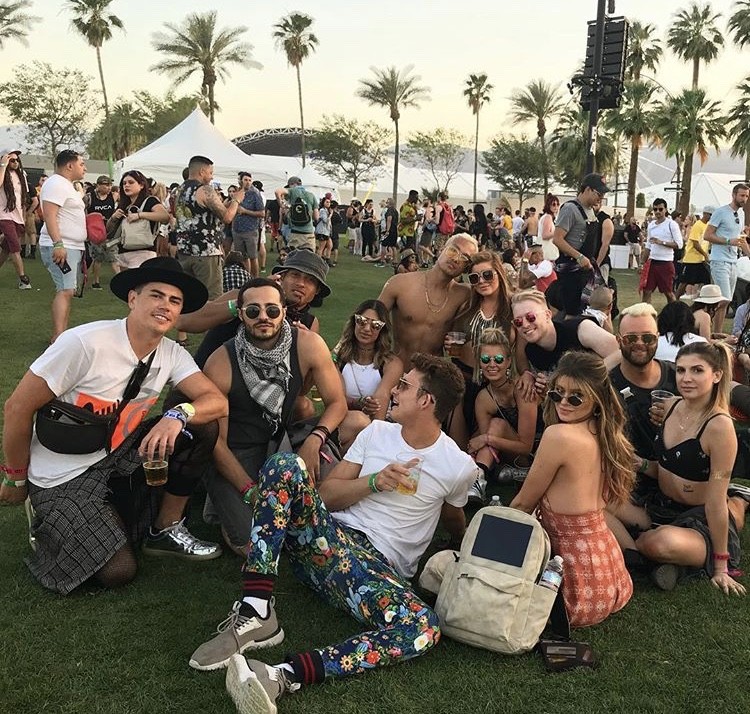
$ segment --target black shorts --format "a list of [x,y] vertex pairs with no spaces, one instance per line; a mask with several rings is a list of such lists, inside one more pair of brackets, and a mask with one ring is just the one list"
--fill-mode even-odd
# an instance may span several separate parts
[[682,269],[680,277],[680,282],[689,285],[703,285],[711,283],[711,277],[710,270],[706,262],[701,263],[683,263]]

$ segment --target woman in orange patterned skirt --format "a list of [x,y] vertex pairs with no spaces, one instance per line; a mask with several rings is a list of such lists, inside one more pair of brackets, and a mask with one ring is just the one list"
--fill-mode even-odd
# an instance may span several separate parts
[[627,502],[634,480],[632,447],[624,436],[625,416],[602,359],[590,353],[570,352],[562,357],[552,378],[544,407],[546,428],[527,478],[511,506],[530,513],[538,508],[539,519],[550,537],[553,553],[564,558],[562,593],[572,627],[595,625],[626,605],[632,594],[632,581],[625,567],[621,551],[605,520],[604,507]]

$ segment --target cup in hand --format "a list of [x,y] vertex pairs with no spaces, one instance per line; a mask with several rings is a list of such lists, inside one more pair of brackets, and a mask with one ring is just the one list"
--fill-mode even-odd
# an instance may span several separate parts
[[651,422],[659,426],[663,422],[665,415],[665,402],[675,396],[673,393],[665,390],[651,390],[651,409],[649,410]]
[[421,474],[423,459],[420,455],[412,452],[399,453],[396,459],[398,463],[408,469],[409,473],[407,477],[412,485],[410,486],[399,484],[395,489],[397,493],[408,495],[414,495],[417,491],[419,481]]
[[669,391],[663,390],[651,390],[651,398],[652,406],[656,406],[656,405],[674,397],[675,395]]
[[156,454],[150,459],[145,453],[142,459],[142,463],[147,485],[156,487],[166,484],[168,477],[168,463],[167,458],[161,459]]
[[453,331],[447,333],[446,336],[445,343],[447,354],[452,357],[456,357],[460,356],[462,348],[466,341],[466,333]]

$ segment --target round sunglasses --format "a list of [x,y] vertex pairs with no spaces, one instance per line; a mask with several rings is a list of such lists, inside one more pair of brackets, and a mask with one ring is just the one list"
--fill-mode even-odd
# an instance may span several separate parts
[[359,314],[354,315],[355,322],[358,326],[363,327],[367,326],[369,324],[372,329],[376,331],[380,331],[385,325],[385,322],[380,320],[369,318]]
[[476,285],[483,281],[488,283],[493,281],[496,274],[494,270],[489,269],[478,272],[472,272],[468,274],[468,280],[471,285]]
[[556,404],[561,403],[566,400],[568,404],[573,407],[580,407],[585,401],[584,397],[577,394],[564,395],[557,391],[550,389],[546,395]]
[[254,319],[258,318],[262,310],[264,310],[267,317],[271,319],[276,319],[281,315],[282,309],[280,306],[272,304],[268,305],[263,308],[256,304],[250,304],[243,308],[244,313],[248,319]]
[[480,356],[480,362],[485,365],[489,364],[492,361],[498,365],[503,363],[506,359],[503,354],[498,353],[493,356],[488,355],[484,354]]
[[531,324],[535,323],[537,319],[537,314],[531,312],[519,317],[513,319],[513,324],[519,328],[523,326],[524,320]]

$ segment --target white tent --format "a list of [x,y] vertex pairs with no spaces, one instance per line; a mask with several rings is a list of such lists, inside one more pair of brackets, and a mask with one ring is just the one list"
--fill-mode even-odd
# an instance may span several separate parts
[[[690,202],[696,213],[700,212],[705,205],[721,206],[730,203],[733,185],[732,181],[737,181],[743,178],[741,174],[727,174],[700,172],[692,176]],[[674,184],[664,183],[645,187],[641,189],[645,196],[647,205],[651,205],[654,199],[663,197],[671,208],[675,202]]]
[[327,191],[335,192],[335,185],[310,167],[303,169],[298,158],[246,154],[222,135],[220,131],[211,123],[200,108],[196,108],[186,119],[161,137],[137,152],[117,162],[116,179],[129,170],[139,170],[147,176],[168,185],[173,182],[181,182],[181,175],[191,156],[201,154],[214,161],[214,179],[224,188],[231,184],[236,184],[238,171],[250,171],[254,179],[263,182],[265,195],[271,195],[275,189],[286,184],[288,177],[296,175],[303,179],[304,186],[320,197]]

